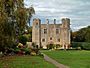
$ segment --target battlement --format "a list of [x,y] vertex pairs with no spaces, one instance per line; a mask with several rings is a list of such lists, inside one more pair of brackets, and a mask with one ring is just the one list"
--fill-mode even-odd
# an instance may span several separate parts
[[33,21],[42,21],[38,18],[34,18]]
[[69,23],[70,23],[70,19],[68,18],[62,18],[62,23],[66,23],[64,22]]
[[[62,18],[61,20],[62,24],[65,24],[66,23],[70,25],[70,19],[68,18]],[[38,18],[35,18],[34,17],[33,22],[40,22],[42,21]],[[46,23],[45,21],[44,25],[45,23],[48,24],[50,23],[49,19],[46,19]],[[58,20],[54,19],[53,20],[53,24],[54,24],[58,23],[56,21]]]

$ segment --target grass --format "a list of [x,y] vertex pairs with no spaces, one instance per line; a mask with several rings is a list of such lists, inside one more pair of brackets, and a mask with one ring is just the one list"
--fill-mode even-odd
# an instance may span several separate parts
[[70,67],[71,68],[90,68],[90,51],[44,51],[42,52],[46,54],[60,63],[61,63]]
[[5,57],[0,59],[0,68],[56,68],[54,65],[47,62],[41,57],[39,56],[12,56],[10,57]]

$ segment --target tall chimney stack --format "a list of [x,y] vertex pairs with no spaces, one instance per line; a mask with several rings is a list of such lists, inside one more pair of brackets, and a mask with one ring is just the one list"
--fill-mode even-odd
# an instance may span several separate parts
[[49,24],[49,19],[46,19],[46,23]]
[[56,19],[54,19],[54,24],[56,24]]

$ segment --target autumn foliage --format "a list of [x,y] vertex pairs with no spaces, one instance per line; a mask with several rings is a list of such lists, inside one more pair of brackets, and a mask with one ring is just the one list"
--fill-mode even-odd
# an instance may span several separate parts
[[5,49],[5,47],[11,46],[14,44],[10,44],[14,42],[15,44],[15,42],[18,37],[17,36],[21,35],[24,31],[28,23],[31,23],[29,22],[31,17],[33,16],[31,15],[35,13],[35,12],[33,7],[27,8],[24,7],[24,0],[0,0],[0,50]]

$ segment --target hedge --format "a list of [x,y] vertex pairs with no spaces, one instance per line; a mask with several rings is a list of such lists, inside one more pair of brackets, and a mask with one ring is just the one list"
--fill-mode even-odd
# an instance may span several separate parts
[[82,45],[82,49],[86,50],[90,50],[90,43],[83,43]]
[[71,45],[71,47],[76,48],[81,47],[81,49],[88,50],[90,50],[90,43],[84,42],[72,42]]

